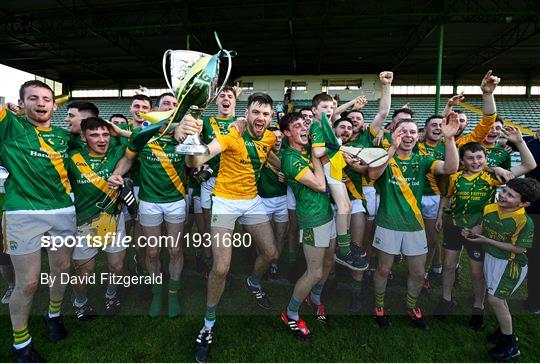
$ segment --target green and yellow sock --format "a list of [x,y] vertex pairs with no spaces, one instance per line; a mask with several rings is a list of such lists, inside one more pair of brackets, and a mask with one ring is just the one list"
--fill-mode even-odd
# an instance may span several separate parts
[[160,284],[154,284],[152,287],[152,300],[149,311],[149,317],[154,318],[158,317],[161,311],[162,305],[163,296],[162,291],[162,285]]
[[31,337],[29,333],[28,326],[29,325],[26,325],[21,328],[13,328],[13,338],[14,340],[13,345],[15,349],[21,349],[25,347],[31,343]]
[[177,318],[180,314],[180,308],[178,296],[178,291],[180,287],[180,281],[178,280],[170,279],[168,286],[168,318]]
[[383,308],[385,303],[384,302],[385,296],[385,292],[375,292],[375,303],[376,307],[381,308]]
[[417,301],[417,297],[414,297],[408,293],[407,293],[405,302],[408,309],[414,309],[416,306]]
[[213,305],[215,306],[207,306],[205,315],[204,320],[204,322],[205,328],[210,329],[213,327],[216,320],[216,315],[217,305]]
[[351,237],[349,231],[345,234],[341,235],[337,235],[337,239],[338,251],[340,256],[345,256],[349,254],[350,252],[350,247]]
[[58,317],[60,316],[60,313],[62,304],[62,300],[49,300],[48,316],[51,318]]

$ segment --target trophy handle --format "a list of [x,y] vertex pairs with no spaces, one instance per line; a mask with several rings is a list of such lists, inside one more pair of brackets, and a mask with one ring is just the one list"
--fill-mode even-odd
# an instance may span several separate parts
[[[225,77],[221,86],[214,94],[212,98],[208,101],[208,105],[209,104],[214,101],[221,92],[226,85],[228,80],[229,79],[232,68],[232,57],[229,50],[221,49],[220,53],[224,53],[228,63],[227,70]],[[217,39],[217,35],[216,36],[216,40],[218,41],[218,45],[221,47],[221,44],[219,43],[219,39]]]
[[162,63],[163,72],[165,80],[166,83],[170,90],[174,92],[174,89],[173,89],[167,73],[166,65],[167,59],[173,51],[174,50],[169,49],[164,52]]

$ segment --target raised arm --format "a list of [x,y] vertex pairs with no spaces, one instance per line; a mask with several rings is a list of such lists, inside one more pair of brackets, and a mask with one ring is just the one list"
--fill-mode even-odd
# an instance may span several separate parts
[[513,167],[510,170],[515,177],[518,177],[527,173],[535,169],[537,165],[533,155],[527,146],[524,140],[520,130],[518,128],[509,126],[503,129],[503,133],[507,140],[513,143],[519,152],[521,160],[521,164]]
[[393,80],[393,72],[388,71],[384,71],[379,74],[379,78],[381,83],[382,88],[381,93],[381,97],[379,101],[379,107],[378,112],[374,118],[371,126],[376,133],[383,129],[385,120],[390,110],[391,104],[391,84]]
[[367,100],[365,96],[363,95],[362,95],[347,102],[339,106],[335,109],[333,114],[332,117],[332,121],[334,121],[338,119],[343,112],[347,111],[347,109],[354,106],[355,110],[358,110],[362,108],[367,104]]
[[442,114],[443,117],[446,117],[452,110],[453,106],[458,106],[460,102],[464,100],[465,96],[464,98],[463,90],[460,94],[452,96],[448,101],[444,110]]

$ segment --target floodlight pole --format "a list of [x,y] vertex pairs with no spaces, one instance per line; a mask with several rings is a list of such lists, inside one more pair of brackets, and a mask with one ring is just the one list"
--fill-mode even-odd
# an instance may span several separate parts
[[434,114],[438,114],[440,113],[439,109],[440,105],[440,92],[442,73],[443,48],[444,44],[444,23],[439,24],[439,37],[438,50],[437,69],[436,90],[436,94],[435,107]]

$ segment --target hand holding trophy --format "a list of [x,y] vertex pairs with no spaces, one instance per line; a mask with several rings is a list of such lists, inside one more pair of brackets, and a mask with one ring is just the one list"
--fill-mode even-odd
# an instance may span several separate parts
[[[133,141],[135,147],[142,147],[147,143],[157,139],[173,130],[180,122],[188,112],[197,120],[202,113],[219,94],[228,80],[232,66],[231,59],[235,52],[223,49],[216,33],[214,34],[220,50],[212,56],[201,52],[185,50],[166,50],[163,59],[163,67],[166,83],[173,92],[178,101],[177,109],[166,112],[153,112],[145,114],[145,118],[153,123],[137,135]],[[203,155],[208,154],[208,149],[200,140],[199,133],[187,137],[183,142],[177,146],[177,153],[191,155]],[[226,58],[228,62],[227,70],[222,83],[218,88],[220,64],[221,58]],[[167,60],[169,60],[170,82],[167,70]]]

